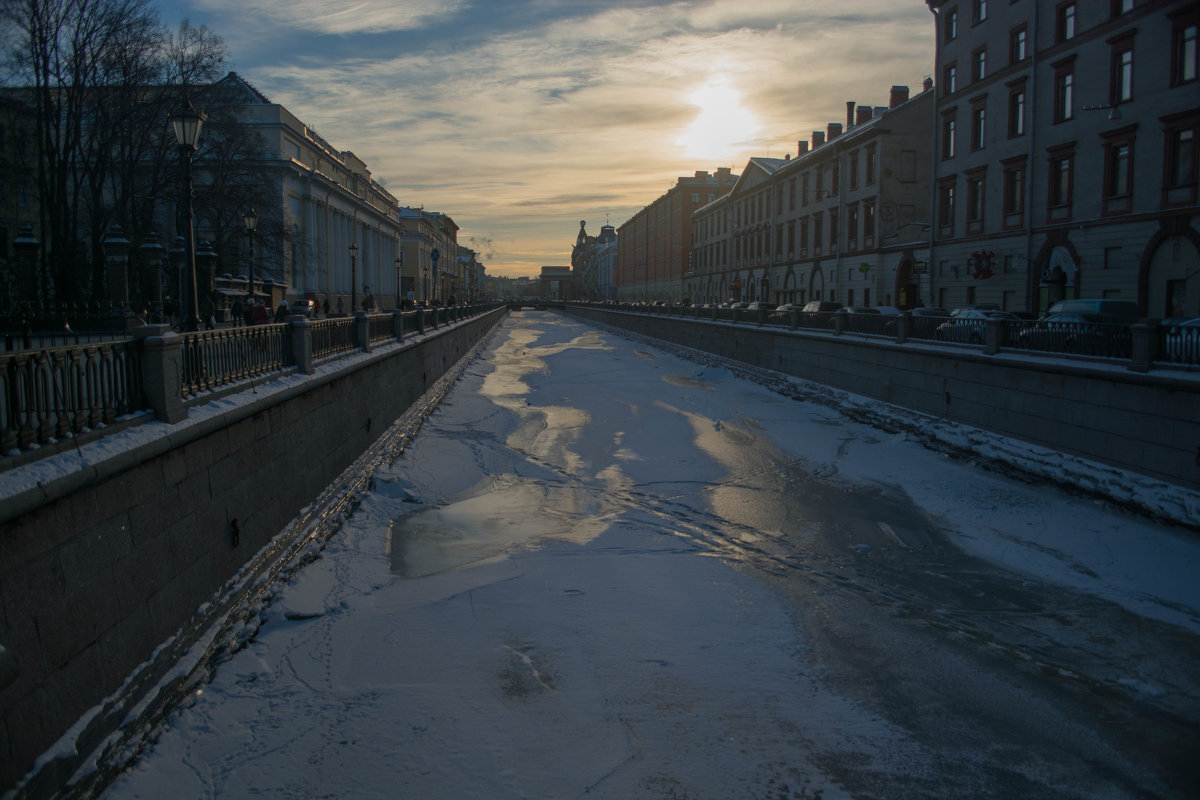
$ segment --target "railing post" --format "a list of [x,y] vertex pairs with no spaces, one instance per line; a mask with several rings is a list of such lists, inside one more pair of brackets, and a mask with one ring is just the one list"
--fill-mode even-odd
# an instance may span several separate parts
[[294,365],[302,374],[313,374],[315,370],[313,364],[312,328],[307,318],[298,315],[288,317],[287,324],[288,337],[290,344],[290,354]]
[[897,335],[896,339],[897,343],[905,343],[909,337],[911,329],[912,318],[911,312],[906,310],[901,313],[897,320]]
[[799,321],[799,311],[795,309],[791,309],[788,313],[789,325],[790,329],[794,330],[798,327]]
[[833,325],[835,335],[840,335],[844,332],[846,323],[848,317],[848,313],[840,309],[834,313]]
[[1144,319],[1131,326],[1131,359],[1127,369],[1131,371],[1145,373],[1150,371],[1158,355],[1159,327],[1157,320]]
[[370,352],[370,342],[369,321],[367,311],[358,310],[354,312],[353,325],[354,334],[353,334],[356,347],[366,352]]
[[403,311],[398,309],[392,311],[392,321],[393,335],[398,342],[403,342]]
[[425,325],[424,323],[425,311],[422,307],[416,310],[417,330],[417,334],[423,334],[425,330]]
[[984,353],[988,355],[993,355],[999,352],[1004,341],[1004,333],[1006,329],[1007,322],[1002,319],[985,319],[984,336]]
[[136,327],[132,332],[139,345],[141,363],[143,391],[146,403],[160,420],[169,423],[179,422],[188,416],[182,400],[183,338],[172,331],[170,325],[156,324]]

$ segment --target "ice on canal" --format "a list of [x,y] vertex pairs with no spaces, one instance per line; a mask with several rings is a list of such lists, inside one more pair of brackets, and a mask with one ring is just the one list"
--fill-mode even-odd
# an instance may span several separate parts
[[[790,595],[768,573],[797,585],[836,584],[837,565],[864,554],[920,549],[932,524],[965,551],[1057,591],[1079,592],[1195,638],[1200,631],[1200,547],[1191,539],[1092,502],[999,477],[926,449],[909,438],[849,422],[834,409],[785,397],[716,365],[698,363],[552,313],[513,313],[398,460],[376,473],[374,488],[316,559],[275,592],[257,632],[172,719],[143,757],[105,793],[108,798],[212,797],[603,798],[773,798],[886,796],[889,784],[918,797],[968,789],[942,777],[943,757],[896,718],[829,679]],[[1072,793],[1084,779],[1033,757],[1006,754],[1016,784]],[[1150,694],[1164,689],[1131,669]]]

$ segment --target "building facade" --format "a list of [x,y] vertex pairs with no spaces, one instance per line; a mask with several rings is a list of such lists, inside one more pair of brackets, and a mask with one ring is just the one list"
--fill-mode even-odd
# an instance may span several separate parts
[[909,307],[923,303],[922,269],[928,255],[928,226],[924,222],[929,205],[932,149],[928,134],[933,105],[932,82],[928,82],[922,93],[910,99],[908,87],[892,87],[888,106],[847,104],[846,123],[830,123],[825,131],[814,131],[811,142],[800,141],[796,158],[751,158],[731,193],[695,212],[694,266],[687,282],[694,302],[765,301],[781,304],[823,300],[852,306],[891,305]]
[[1195,0],[1105,0],[1060,2],[961,0],[926,0],[936,19],[937,98],[930,276],[932,302],[945,307],[988,302],[1013,310],[1042,310],[1057,299],[1077,297],[1133,299],[1148,317],[1200,316],[1200,228],[1197,217],[1197,140],[1200,136],[1200,92],[1197,40],[1200,6]]
[[668,301],[691,300],[685,296],[685,277],[689,271],[692,254],[693,226],[692,213],[729,192],[737,178],[729,168],[718,168],[715,174],[698,170],[693,177],[680,177],[669,191],[644,208],[617,229],[617,300],[663,300]]

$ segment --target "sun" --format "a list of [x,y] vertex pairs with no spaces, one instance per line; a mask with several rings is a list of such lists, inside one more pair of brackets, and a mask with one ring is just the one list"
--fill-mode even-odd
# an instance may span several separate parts
[[755,116],[742,105],[740,94],[723,79],[715,79],[692,91],[687,101],[698,108],[700,113],[675,143],[687,151],[689,156],[721,160],[744,150],[758,135],[759,125]]

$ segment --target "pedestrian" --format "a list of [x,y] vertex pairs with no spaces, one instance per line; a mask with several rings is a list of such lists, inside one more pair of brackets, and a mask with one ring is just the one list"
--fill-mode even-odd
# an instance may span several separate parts
[[288,313],[288,304],[285,298],[280,303],[275,313],[274,321],[277,323],[284,322]]
[[243,305],[240,299],[235,299],[231,307],[231,316],[234,322],[234,327],[240,327],[244,321]]
[[270,321],[270,315],[264,303],[260,303],[256,302],[251,309],[249,325],[267,325]]
[[317,298],[314,303],[312,314],[313,318],[316,319],[320,317],[321,309],[321,301]]
[[337,315],[342,316],[344,312],[344,305],[343,298],[339,296],[337,304]]
[[205,297],[200,307],[201,316],[206,330],[213,330],[215,327],[215,305],[210,297]]

